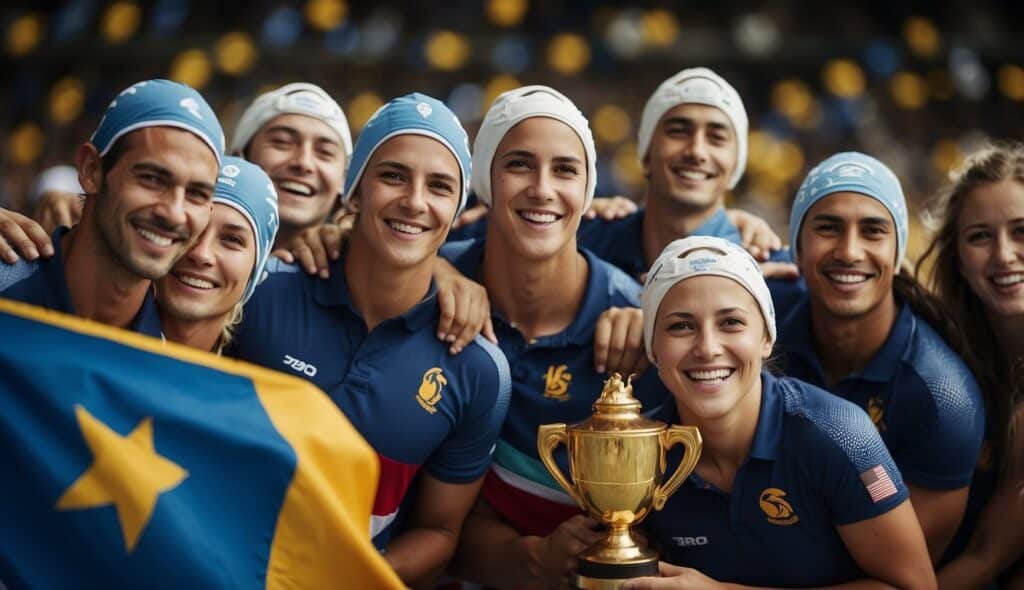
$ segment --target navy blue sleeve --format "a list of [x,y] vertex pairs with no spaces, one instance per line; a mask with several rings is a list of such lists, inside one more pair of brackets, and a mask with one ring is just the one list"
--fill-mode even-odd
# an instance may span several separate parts
[[31,262],[20,258],[13,265],[0,260],[0,293],[21,281],[28,278],[37,271],[39,266],[37,262]]
[[970,485],[984,436],[984,406],[977,383],[959,358],[943,344],[941,348],[934,345],[929,353],[936,356],[927,363],[914,368],[918,371],[901,380],[897,395],[893,397],[889,410],[889,442],[895,460],[908,483],[924,488],[938,490],[950,490]]
[[478,335],[473,346],[467,347],[460,355],[460,361],[469,364],[461,373],[460,394],[469,397],[453,431],[426,462],[426,468],[432,476],[449,483],[467,483],[482,477],[489,469],[496,442],[507,413],[511,386],[509,365],[504,355],[498,347]]
[[231,342],[225,351],[225,355],[277,370],[286,370],[281,358],[275,354],[281,335],[288,334],[298,328],[289,325],[290,315],[301,302],[301,287],[298,282],[303,273],[298,265],[286,263],[272,256],[266,265],[267,277],[255,290],[249,301],[245,304],[241,322],[235,331]]

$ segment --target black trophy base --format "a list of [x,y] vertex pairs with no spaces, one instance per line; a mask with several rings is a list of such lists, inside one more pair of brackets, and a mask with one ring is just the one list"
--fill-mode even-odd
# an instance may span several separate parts
[[573,580],[574,587],[580,590],[619,590],[626,581],[633,578],[658,575],[658,558],[629,563],[602,563],[580,559]]

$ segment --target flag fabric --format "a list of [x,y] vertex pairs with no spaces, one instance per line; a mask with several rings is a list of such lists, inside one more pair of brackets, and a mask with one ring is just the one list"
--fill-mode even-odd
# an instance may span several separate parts
[[861,480],[869,494],[873,502],[878,502],[896,494],[898,491],[892,480],[882,465],[878,465],[860,474]]
[[401,582],[372,545],[367,528],[380,468],[372,450],[321,390],[301,379],[40,308],[0,299],[0,542],[0,581],[9,588],[127,587],[150,588],[403,588]]

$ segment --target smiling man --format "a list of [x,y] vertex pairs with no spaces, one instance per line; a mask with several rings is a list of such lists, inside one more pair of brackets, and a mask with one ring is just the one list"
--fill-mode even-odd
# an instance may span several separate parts
[[799,189],[790,217],[791,244],[807,288],[793,308],[782,313],[776,350],[783,353],[785,373],[824,388],[862,407],[871,417],[907,483],[914,508],[921,523],[933,561],[938,559],[952,538],[964,514],[968,491],[984,430],[984,409],[978,386],[966,365],[929,322],[927,294],[899,269],[907,248],[908,222],[906,203],[898,179],[882,162],[864,154],[848,152],[832,156],[811,170]]
[[81,221],[74,229],[58,228],[52,236],[52,257],[34,262],[21,261],[11,266],[0,266],[0,296],[23,301],[154,336],[160,336],[160,324],[150,289],[151,281],[164,276],[174,263],[189,250],[208,224],[212,210],[213,194],[225,138],[213,110],[194,89],[165,79],[138,82],[121,93],[111,103],[92,138],[77,149],[76,159],[79,181],[86,195]]
[[313,84],[300,82],[286,85],[257,97],[241,116],[230,145],[230,152],[243,157],[263,169],[274,182],[279,197],[280,227],[275,246],[284,246],[305,229],[321,225],[337,204],[341,193],[347,166],[352,154],[352,138],[344,113],[339,105],[321,88]]

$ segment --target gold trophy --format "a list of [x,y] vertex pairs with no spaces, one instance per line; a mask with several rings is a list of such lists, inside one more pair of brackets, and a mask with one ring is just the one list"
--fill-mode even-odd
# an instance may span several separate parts
[[[659,510],[695,468],[702,446],[702,440],[697,427],[669,425],[640,416],[641,403],[633,397],[631,380],[624,384],[619,374],[614,374],[606,383],[600,397],[593,405],[593,415],[585,421],[567,427],[564,423],[541,425],[538,432],[539,455],[549,472],[570,497],[587,513],[608,527],[607,536],[580,554],[573,582],[581,590],[619,589],[627,579],[658,574],[658,555],[654,550],[639,545],[631,533],[631,526],[637,524],[652,510]],[[665,452],[678,442],[685,446],[685,454],[676,471],[662,484],[666,463]],[[566,478],[553,459],[554,448],[563,443],[567,445],[572,484]]]

